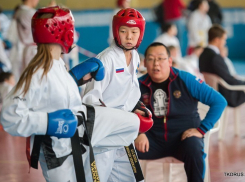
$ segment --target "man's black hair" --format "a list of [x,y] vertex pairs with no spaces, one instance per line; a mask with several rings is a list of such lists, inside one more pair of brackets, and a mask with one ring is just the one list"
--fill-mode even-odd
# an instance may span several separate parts
[[167,46],[159,42],[155,42],[151,44],[150,44],[145,51],[144,55],[146,58],[147,53],[149,48],[152,47],[163,46],[166,50],[169,58],[170,56],[170,52]]

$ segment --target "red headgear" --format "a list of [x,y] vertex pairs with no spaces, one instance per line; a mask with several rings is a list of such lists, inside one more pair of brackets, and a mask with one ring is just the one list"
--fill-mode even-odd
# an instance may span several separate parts
[[119,35],[119,28],[122,26],[134,27],[138,27],[140,30],[140,35],[137,43],[135,47],[134,47],[135,49],[138,48],[142,41],[144,33],[145,27],[145,20],[141,13],[135,9],[131,8],[126,8],[128,9],[123,9],[118,12],[113,18],[113,24],[112,22],[113,28],[113,35],[116,42],[119,46],[122,46],[121,41]]
[[[69,53],[70,50],[74,40],[74,19],[70,10],[62,8],[58,6],[53,6],[55,7],[51,7],[38,9],[32,18],[32,30],[33,38],[35,43],[55,43],[60,44],[64,53]],[[51,18],[45,18],[40,17],[44,14],[52,14]]]

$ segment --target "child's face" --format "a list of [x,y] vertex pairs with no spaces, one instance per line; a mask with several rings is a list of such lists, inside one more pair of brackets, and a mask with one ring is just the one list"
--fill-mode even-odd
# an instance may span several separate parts
[[121,26],[119,29],[119,35],[121,42],[121,43],[126,49],[130,49],[134,47],[137,43],[140,35],[140,29],[137,27],[133,27]]

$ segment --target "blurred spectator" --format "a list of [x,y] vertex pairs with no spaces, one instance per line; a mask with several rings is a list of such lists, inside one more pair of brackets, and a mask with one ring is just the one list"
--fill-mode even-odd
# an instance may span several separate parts
[[228,49],[225,45],[222,49],[221,47],[220,54],[223,58],[227,66],[229,71],[232,76],[236,76],[237,75],[236,71],[232,62],[228,57]]
[[10,24],[10,20],[9,19],[3,12],[2,8],[0,6],[0,31],[2,34],[3,38],[5,38],[7,32]]
[[199,45],[203,47],[205,47],[207,44],[207,33],[209,29],[212,25],[211,21],[207,13],[209,9],[209,6],[207,0],[196,0],[196,3],[197,9],[192,12],[189,18],[188,23],[188,31],[189,31],[188,35],[189,39],[188,55],[189,55],[193,52],[194,48],[195,47]]
[[201,54],[203,51],[203,47],[199,46],[196,46],[194,49],[192,54],[184,57],[183,59],[183,63],[185,66],[186,64],[188,68],[184,69],[181,69],[188,72],[203,80],[204,80],[203,75],[200,73],[199,68],[199,58]]
[[[209,8],[208,14],[213,24],[221,24],[222,22],[222,18],[223,18],[221,9],[217,2],[214,0],[208,0]],[[198,6],[198,1],[200,0],[192,0],[189,4],[188,8],[190,11],[194,11]]]
[[178,54],[178,48],[172,45],[168,46],[167,47],[170,52],[170,56],[172,59],[172,66],[176,68],[180,69],[180,67],[182,63],[183,62],[182,57],[181,58]]
[[[0,56],[1,70],[6,71],[10,71],[12,67],[9,59],[5,51],[4,43],[2,38],[1,36],[1,32],[0,34]],[[0,27],[1,29],[1,24]]]
[[[222,50],[226,44],[227,34],[223,28],[221,26],[217,25],[213,25],[210,29],[208,33],[208,37],[209,43],[208,47],[205,48],[199,59],[199,68],[201,72],[205,72],[215,74],[220,77],[226,82],[231,85],[245,85],[245,81],[240,80],[235,78],[230,72],[225,62],[223,57],[220,54],[220,50]],[[228,90],[223,87],[219,85],[218,89],[221,94],[225,97],[230,107],[236,107],[244,103],[245,101],[245,93],[242,91],[234,91]]]
[[29,63],[36,53],[37,51],[37,47],[35,43],[34,44],[33,39],[31,31],[31,20],[33,16],[36,11],[34,8],[36,7],[39,1],[40,0],[22,0],[23,3],[17,11],[16,14],[17,27],[19,39],[24,46],[22,61],[21,60],[22,66],[22,72]]
[[12,73],[8,72],[2,72],[0,75],[0,112],[1,110],[3,100],[6,96],[11,90],[14,87],[15,83],[14,75]]
[[176,25],[178,32],[177,36],[180,42],[180,45],[183,46],[183,37],[184,31],[185,21],[182,16],[182,12],[185,8],[185,5],[182,0],[164,0],[162,4],[163,6],[164,19],[166,23],[172,23]]
[[0,8],[0,38],[2,41],[4,49],[8,50],[9,49],[10,49],[12,45],[11,44],[6,38],[6,35],[10,24],[10,20],[9,19],[3,12],[1,6]]
[[153,8],[153,10],[155,17],[155,22],[157,22],[160,26],[162,30],[163,33],[163,25],[165,24],[164,15],[163,4],[161,1],[160,4],[159,4]]
[[167,46],[171,46],[171,45],[176,47],[178,50],[177,49],[178,55],[176,55],[180,57],[182,56],[181,51],[180,44],[178,38],[176,36],[178,32],[177,28],[175,24],[167,23],[166,23],[163,30],[164,31],[163,34],[162,34],[153,41],[155,42],[159,42]]
[[177,48],[174,46],[168,46],[167,48],[169,49],[172,60],[172,66],[180,70],[186,71],[186,72],[190,73],[203,80],[203,75],[200,73],[198,64],[199,58],[200,55],[203,50],[203,48],[199,46],[195,47],[194,51],[191,55],[184,58],[180,57],[178,57],[177,52]]
[[[116,3],[117,8],[113,11],[113,13],[111,17],[113,18],[114,15],[118,13],[117,12],[121,9],[123,9],[130,8],[130,4],[131,0],[117,0],[117,5]],[[115,39],[113,38],[112,25],[112,18],[110,22],[109,33],[108,43],[110,46],[113,41]]]
[[198,7],[198,1],[200,0],[191,0],[189,3],[188,7],[186,8],[191,11],[191,12],[197,9]]
[[209,8],[208,14],[213,24],[222,24],[222,18],[223,18],[221,9],[220,7],[215,0],[208,0]]
[[24,46],[19,39],[19,37],[17,27],[17,16],[16,14],[19,9],[21,5],[17,5],[14,9],[12,19],[7,33],[6,38],[7,39],[11,42],[12,46],[12,47],[9,53],[9,58],[12,65],[12,73],[14,74],[15,78],[15,80],[18,80],[20,76],[22,67],[22,57]]
[[226,46],[224,47],[222,47],[224,48],[220,50],[220,55],[223,57],[226,64],[231,75],[238,79],[243,80],[245,80],[245,79],[244,75],[238,75],[232,62],[228,57],[228,47]]

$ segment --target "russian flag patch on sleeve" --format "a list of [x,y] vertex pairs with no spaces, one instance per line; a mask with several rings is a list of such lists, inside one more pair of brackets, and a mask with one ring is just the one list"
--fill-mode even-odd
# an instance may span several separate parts
[[201,85],[203,82],[203,80],[199,78],[196,77],[196,81],[198,81]]
[[116,68],[116,73],[119,73],[124,72],[124,68],[118,68],[117,70]]

